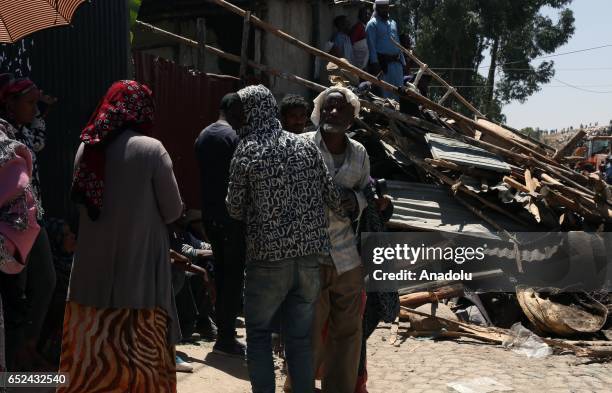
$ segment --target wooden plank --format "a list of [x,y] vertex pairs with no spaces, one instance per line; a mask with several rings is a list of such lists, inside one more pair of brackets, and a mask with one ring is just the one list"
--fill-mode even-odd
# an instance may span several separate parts
[[498,125],[488,120],[484,119],[478,119],[476,122],[490,129],[495,135],[504,140],[513,140],[517,142],[525,145],[532,149],[541,153],[546,154],[540,147],[530,141],[526,137],[522,137],[505,128]]

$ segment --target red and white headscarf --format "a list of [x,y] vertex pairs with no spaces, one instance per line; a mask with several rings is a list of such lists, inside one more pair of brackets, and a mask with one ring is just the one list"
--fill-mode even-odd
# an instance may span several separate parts
[[32,90],[37,88],[34,82],[27,78],[15,78],[14,75],[6,73],[8,74],[0,74],[0,104],[5,104],[8,98],[15,95],[22,95],[26,94]]
[[90,219],[95,220],[100,216],[103,205],[106,155],[105,150],[109,143],[126,129],[130,129],[148,136],[153,129],[155,107],[152,91],[145,85],[135,81],[123,80],[114,83],[110,88],[82,132],[80,138],[85,145],[84,152],[73,178],[72,193],[73,200],[86,206]]

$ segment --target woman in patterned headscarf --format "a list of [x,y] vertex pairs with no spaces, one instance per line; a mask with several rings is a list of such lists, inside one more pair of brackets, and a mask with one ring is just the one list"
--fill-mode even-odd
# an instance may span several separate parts
[[180,218],[183,208],[170,157],[160,142],[148,136],[152,132],[155,108],[151,89],[135,81],[119,81],[112,85],[81,134],[81,145],[76,155],[72,195],[81,208],[78,238],[70,280],[68,301],[65,312],[60,370],[70,374],[70,385],[58,392],[86,392],[94,390],[102,392],[176,392],[174,345],[180,338],[176,309],[173,299],[167,225]]

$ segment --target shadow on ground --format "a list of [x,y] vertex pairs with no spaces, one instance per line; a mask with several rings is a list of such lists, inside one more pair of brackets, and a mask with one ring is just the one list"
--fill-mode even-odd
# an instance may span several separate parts
[[249,381],[248,371],[246,363],[246,360],[238,358],[234,358],[217,354],[211,352],[207,354],[204,360],[190,357],[185,353],[177,350],[177,354],[186,361],[195,364],[202,364],[214,368],[231,376],[245,381]]

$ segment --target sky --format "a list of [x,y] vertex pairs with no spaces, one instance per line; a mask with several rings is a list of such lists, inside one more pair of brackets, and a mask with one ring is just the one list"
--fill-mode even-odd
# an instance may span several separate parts
[[[555,78],[548,85],[543,85],[541,91],[530,97],[525,103],[513,102],[504,107],[503,112],[507,117],[506,123],[513,128],[536,127],[543,129],[560,129],[572,126],[576,127],[582,124],[599,122],[599,125],[609,124],[612,119],[612,46],[585,52],[554,57],[556,72]],[[566,44],[558,48],[555,54],[612,44],[612,0],[574,0],[569,7],[574,11],[575,23],[575,33]],[[588,92],[565,86],[560,81],[589,90],[607,92],[603,94]],[[543,12],[556,20],[557,11],[551,12]],[[488,58],[481,64],[488,65]],[[540,62],[535,60],[532,64],[536,65]]]

